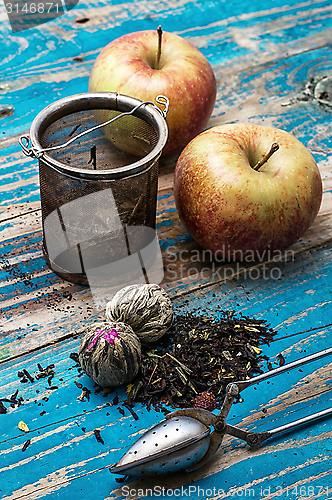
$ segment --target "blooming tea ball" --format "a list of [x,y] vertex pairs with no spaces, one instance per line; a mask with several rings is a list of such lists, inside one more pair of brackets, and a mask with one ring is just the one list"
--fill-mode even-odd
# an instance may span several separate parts
[[106,312],[106,319],[114,321],[122,321],[130,325],[143,343],[155,342],[163,336],[169,329],[172,324],[174,315],[170,298],[164,290],[157,284],[136,284],[125,287],[117,292],[111,301],[107,303]]
[[105,321],[96,323],[87,327],[82,336],[78,354],[80,364],[85,373],[90,377],[98,384],[103,387],[114,387],[126,384],[132,380],[136,375],[139,369],[141,357],[141,343],[131,327],[123,322],[113,322]]

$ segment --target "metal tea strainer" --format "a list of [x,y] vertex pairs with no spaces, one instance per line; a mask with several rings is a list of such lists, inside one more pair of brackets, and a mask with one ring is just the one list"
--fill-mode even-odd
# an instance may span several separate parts
[[[30,136],[22,136],[19,141],[24,153],[28,156],[38,159],[43,230],[43,253],[49,267],[65,279],[80,284],[89,284],[102,281],[108,269],[112,280],[122,262],[128,267],[128,254],[135,254],[151,241],[145,235],[155,236],[156,208],[158,181],[158,162],[168,137],[166,118],[169,102],[166,96],[156,96],[156,103],[141,101],[132,97],[109,92],[79,94],[67,97],[49,105],[36,116],[31,125]],[[105,276],[106,285],[110,278]]]
[[[226,389],[226,395],[220,412],[216,415],[207,410],[195,408],[181,409],[169,413],[164,420],[143,434],[122,457],[119,461],[110,468],[111,472],[128,476],[164,474],[175,472],[180,470],[193,471],[209,461],[219,448],[226,433],[246,441],[251,447],[260,444],[271,437],[299,426],[332,414],[332,407],[311,415],[265,432],[249,432],[233,426],[226,423],[226,419],[235,398],[242,390],[252,385],[324,357],[332,353],[332,348],[329,348],[247,380],[234,382],[228,385]],[[215,428],[211,434],[209,426]]]

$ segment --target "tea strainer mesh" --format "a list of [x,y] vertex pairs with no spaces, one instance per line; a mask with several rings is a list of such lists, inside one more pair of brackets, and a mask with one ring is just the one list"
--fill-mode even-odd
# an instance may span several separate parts
[[[163,96],[158,96],[157,102],[165,105],[165,111],[161,111],[155,104],[114,93],[88,93],[62,99],[44,109],[35,119],[31,126],[30,137],[22,136],[20,142],[24,154],[38,158],[43,228],[43,253],[50,268],[67,279],[76,283],[88,284],[84,267],[91,265],[98,267],[125,257],[128,253],[124,228],[128,226],[143,226],[155,228],[156,206],[158,183],[158,161],[167,139],[167,126],[165,120],[169,101]],[[139,248],[138,240],[135,246]]]

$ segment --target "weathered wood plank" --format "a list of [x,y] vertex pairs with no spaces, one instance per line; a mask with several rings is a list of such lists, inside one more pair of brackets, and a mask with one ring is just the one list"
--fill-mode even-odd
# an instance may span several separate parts
[[[38,30],[39,38],[31,37],[31,43],[27,44],[25,37],[16,37],[14,46],[11,38],[3,35],[2,44],[4,55],[0,70],[4,73],[0,98],[1,105],[14,105],[14,113],[0,120],[3,138],[27,132],[34,117],[48,104],[61,97],[87,91],[89,73],[97,55],[107,42],[127,32],[144,29],[156,29],[157,24],[164,21],[164,29],[178,33],[194,43],[210,59],[217,74],[218,83],[223,83],[225,76],[243,70],[253,68],[253,60],[273,64],[278,59],[326,46],[330,41],[331,6],[328,1],[296,2],[286,7],[281,0],[271,9],[261,10],[261,4],[254,2],[244,13],[242,5],[228,9],[224,4],[221,10],[217,4],[207,5],[202,18],[202,11],[191,2],[167,2],[155,17],[150,15],[156,8],[155,2],[124,3],[124,8],[104,2],[83,5],[55,21],[44,25]],[[81,16],[89,17],[89,22],[81,25],[74,21]],[[38,43],[43,43],[45,49],[41,52],[37,50]],[[66,56],[62,47],[66,41]],[[189,15],[182,16],[185,8]],[[218,77],[220,65],[222,79]],[[1,26],[8,34],[8,27]],[[84,61],[75,61],[78,56]],[[39,52],[38,64],[35,56]]]
[[[101,314],[95,310],[90,290],[64,281],[49,270],[42,257],[40,247],[42,235],[38,232],[28,238],[27,245],[16,245],[12,251],[12,241],[7,242],[12,256],[4,255],[1,285],[3,298],[2,303],[3,322],[1,330],[3,337],[1,341],[3,355],[16,355],[67,335],[71,331],[79,329],[82,322],[95,320]],[[323,244],[322,232],[319,232],[319,241],[315,241],[315,233],[320,227],[319,220],[302,240],[287,251],[288,263],[274,261],[263,256],[262,262],[226,263],[211,259],[210,255],[206,256],[191,240],[185,245],[185,231],[178,236],[161,222],[160,226],[165,276],[162,284],[172,298],[207,287],[214,283],[221,287],[226,280],[238,279],[242,282],[249,279],[264,279],[273,283],[274,288],[278,289],[276,280],[289,270],[295,267],[299,269],[297,277],[301,282],[302,262],[310,263],[308,252],[316,246]],[[326,229],[325,241],[329,242],[331,223],[324,218]]]
[[[0,467],[3,480],[2,495],[12,494],[12,498],[39,498],[45,494],[51,494],[64,487],[74,491],[91,476],[96,480],[101,475],[106,479],[100,488],[104,498],[119,491],[114,475],[110,475],[107,469],[141,433],[163,418],[153,410],[149,412],[139,405],[135,409],[140,419],[135,422],[128,413],[121,417],[118,408],[125,396],[122,388],[105,398],[101,393],[95,394],[93,383],[84,375],[80,376],[69,354],[77,350],[79,339],[74,339],[42,351],[31,360],[27,356],[13,363],[5,363],[2,369],[3,379],[2,396],[8,397],[18,389],[18,397],[24,397],[22,406],[8,409],[8,413],[1,416],[5,424],[0,442],[1,454],[7,459]],[[181,474],[129,483],[132,489],[157,485],[170,489],[190,483],[197,484],[223,484],[225,490],[235,487],[244,488],[254,479],[267,488],[270,483],[272,470],[279,471],[285,462],[289,463],[288,454],[296,448],[299,458],[292,454],[292,465],[301,475],[302,463],[302,449],[312,450],[312,461],[319,464],[321,472],[324,461],[315,452],[323,442],[331,438],[330,427],[326,421],[316,423],[311,429],[304,428],[292,434],[275,438],[256,450],[249,450],[245,444],[233,438],[226,438],[221,449],[211,463],[195,473],[185,476]],[[246,429],[266,430],[324,408],[330,404],[331,398],[325,385],[330,381],[331,364],[318,368],[307,366],[283,376],[281,381],[269,382],[248,389],[243,393],[244,401],[234,406],[228,422]],[[55,366],[55,374],[51,385],[59,388],[50,391],[47,378],[21,385],[15,373],[25,368],[32,375],[38,371],[37,362],[45,368],[51,361]],[[308,337],[301,335],[285,355],[287,361],[298,359],[305,346],[313,351],[314,340],[326,341],[327,332],[318,332]],[[75,381],[91,390],[90,401],[77,400],[82,391],[75,385]],[[280,341],[276,340],[270,345],[271,362],[280,351]],[[271,457],[269,467],[258,473],[260,457]],[[243,464],[250,457],[250,470],[243,471],[234,484],[230,477],[235,478]],[[29,425],[30,432],[25,434],[18,430],[17,425],[22,418]],[[97,443],[93,431],[99,428],[105,444]],[[31,440],[30,446],[23,452],[22,448],[27,439]],[[120,403],[112,404],[115,394],[119,395]],[[277,480],[271,484],[278,486]]]
[[[69,354],[77,350],[79,339],[70,333],[96,318],[89,290],[65,282],[49,271],[41,256],[41,229],[37,163],[24,157],[17,144],[18,135],[28,132],[33,117],[49,103],[63,96],[86,91],[89,73],[99,51],[111,39],[136,29],[155,29],[158,24],[185,37],[201,49],[213,65],[218,80],[218,96],[215,110],[208,126],[234,121],[247,121],[278,126],[294,133],[313,153],[318,162],[324,181],[324,196],[321,211],[312,228],[293,248],[287,263],[249,264],[230,280],[224,281],[226,265],[220,264],[214,276],[212,266],[203,274],[204,262],[182,262],[180,256],[188,260],[198,249],[181,224],[176,213],[172,191],[172,173],[176,159],[168,160],[161,176],[157,223],[166,271],[164,285],[172,297],[175,310],[180,313],[186,311],[218,316],[220,308],[268,320],[279,332],[277,340],[263,350],[275,362],[277,353],[282,352],[288,361],[330,346],[331,218],[331,162],[330,113],[313,100],[307,102],[296,100],[310,77],[331,73],[331,6],[329,1],[273,1],[263,6],[257,0],[241,3],[215,1],[200,5],[184,0],[160,3],[147,0],[133,3],[84,2],[58,20],[12,37],[0,3],[0,23],[2,58],[0,65],[0,105],[14,105],[14,114],[0,119],[2,143],[0,236],[3,255],[10,265],[1,270],[2,315],[0,328],[1,348],[1,397],[8,397],[18,389],[24,400],[22,406],[9,409],[7,415],[1,415],[1,497],[6,498],[96,498],[96,484],[101,498],[128,497],[107,469],[141,433],[159,420],[161,415],[138,406],[139,421],[135,422],[128,414],[121,418],[117,405],[106,406],[116,394],[124,398],[124,387],[107,397],[94,393],[93,383],[85,376],[80,377]],[[331,485],[330,424],[328,420],[275,439],[252,452],[238,440],[226,438],[221,449],[211,463],[193,474],[129,482],[135,499],[150,496],[146,489],[156,486],[172,489],[182,486],[196,486],[190,498],[244,496],[243,492],[252,490],[257,498],[289,497],[287,488],[305,486],[300,495],[310,497],[308,487],[315,487],[314,496],[319,497],[318,487]],[[266,429],[331,405],[329,392],[331,364],[320,363],[245,391],[243,403],[234,406],[229,417],[231,423],[250,429]],[[46,378],[23,385],[16,373],[26,367],[33,375],[38,363],[44,366],[55,363],[55,376],[51,383],[59,388],[51,390]],[[90,401],[78,401],[81,391],[75,384],[75,379],[91,389]],[[26,420],[31,430],[27,435],[17,429],[18,420]],[[99,427],[106,445],[98,444],[93,433]],[[276,267],[281,271],[281,279],[274,279],[270,272]],[[185,272],[192,265],[197,275],[186,276]],[[22,446],[29,437],[32,443],[23,453]],[[80,17],[90,18],[84,25],[75,21]],[[225,494],[212,493],[214,487],[224,489]],[[184,276],[179,276],[180,264],[185,264]]]
[[[41,229],[41,218],[38,201],[26,204],[15,205],[12,211],[4,210],[2,214],[2,269],[1,273],[2,309],[5,320],[2,326],[2,353],[17,355],[26,349],[30,350],[58,339],[79,328],[82,322],[97,317],[90,291],[86,288],[70,284],[64,281],[49,270],[42,256],[41,249],[42,234]],[[258,276],[258,269],[261,276],[276,278],[287,268],[283,263],[274,265],[268,253],[264,255],[256,268],[254,262],[236,263],[226,263],[213,259],[210,255],[203,252],[187,233],[178,218],[172,191],[161,189],[159,194],[157,228],[163,255],[165,277],[162,284],[172,297],[208,286],[213,283],[221,283],[226,279],[246,279]],[[325,181],[329,171],[328,163],[323,163],[322,172],[324,179],[324,197],[320,214],[312,227],[302,239],[290,248],[287,254],[291,267],[296,261],[303,263],[303,257],[297,258],[297,254],[306,253],[311,249],[329,243],[331,238],[331,222],[329,181]],[[162,175],[168,177],[168,166],[162,170]]]

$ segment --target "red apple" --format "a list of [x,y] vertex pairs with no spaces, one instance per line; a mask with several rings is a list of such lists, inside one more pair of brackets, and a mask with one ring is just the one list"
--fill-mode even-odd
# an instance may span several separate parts
[[171,154],[182,149],[189,141],[203,130],[213,110],[216,96],[216,85],[214,73],[209,63],[203,54],[189,42],[174,34],[166,32],[162,33],[160,28],[155,31],[143,31],[125,35],[113,41],[104,48],[97,58],[91,72],[89,84],[89,92],[115,92],[135,97],[143,101],[155,102],[157,95],[164,95],[169,99],[170,103],[167,119],[169,134],[168,141],[163,151],[164,155]]
[[[244,124],[231,124],[212,128],[202,133],[192,140],[182,152],[176,166],[174,184],[175,200],[180,218],[190,234],[202,247],[225,259],[238,260],[246,260],[250,254],[259,260],[266,250],[284,250],[298,240],[307,230],[315,218],[320,207],[322,195],[322,183],[319,171],[315,161],[305,146],[291,134],[277,128]],[[270,146],[277,144],[274,153]]]

